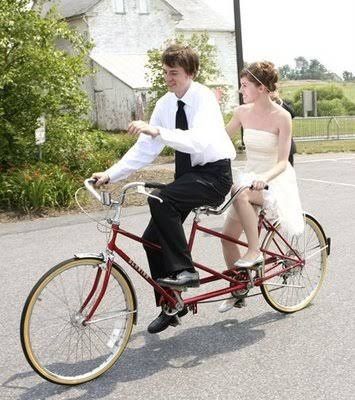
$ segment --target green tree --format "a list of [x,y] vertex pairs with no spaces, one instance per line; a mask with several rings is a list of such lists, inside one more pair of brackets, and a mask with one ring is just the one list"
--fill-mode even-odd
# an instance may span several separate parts
[[311,59],[309,63],[309,67],[305,74],[310,79],[323,79],[327,73],[328,72],[324,65],[320,63],[320,61],[316,59]]
[[309,62],[304,56],[300,56],[295,59],[295,68],[291,68],[288,64],[284,65],[279,68],[279,72],[281,79],[299,80],[310,79],[317,80],[315,79],[324,80],[340,80],[340,78],[334,73],[328,71],[324,65],[320,63],[320,61],[316,59],[311,59]]
[[[0,158],[0,167],[7,168],[12,165],[34,160],[35,156],[34,130],[36,129],[38,116],[44,115],[49,118],[69,113],[73,116],[79,116],[88,111],[89,102],[81,86],[83,77],[89,73],[89,68],[85,61],[90,45],[82,36],[71,29],[66,22],[60,20],[55,12],[51,12],[43,19],[36,10],[31,9],[29,0],[1,0],[0,5]],[[57,47],[58,40],[67,42],[71,49],[69,53]]]
[[162,69],[161,57],[164,50],[170,43],[177,43],[192,47],[199,55],[200,59],[200,64],[199,73],[195,80],[203,84],[209,84],[220,75],[220,72],[216,60],[216,48],[209,43],[209,36],[207,32],[199,34],[195,33],[191,37],[187,38],[182,35],[178,35],[175,39],[171,39],[165,42],[163,46],[159,49],[152,49],[148,51],[148,62],[146,66],[148,68],[147,79],[152,83],[148,93],[150,97],[148,105],[148,113],[151,113],[158,99],[165,94],[167,90]]
[[355,79],[355,77],[352,72],[347,71],[343,71],[343,77],[344,81],[351,81]]
[[286,64],[278,68],[280,78],[281,80],[290,79],[291,69],[291,67],[287,64]]
[[295,69],[296,79],[303,79],[304,75],[308,69],[309,67],[309,62],[302,56],[298,56],[300,57],[295,58],[295,63],[296,65]]

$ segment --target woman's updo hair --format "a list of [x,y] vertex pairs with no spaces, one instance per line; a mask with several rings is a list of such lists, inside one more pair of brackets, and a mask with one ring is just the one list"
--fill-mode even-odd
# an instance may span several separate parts
[[278,72],[275,66],[272,62],[268,61],[263,61],[259,62],[255,62],[249,65],[241,71],[241,77],[246,77],[250,81],[254,83],[258,86],[263,85],[266,87],[269,92],[273,92],[277,90]]

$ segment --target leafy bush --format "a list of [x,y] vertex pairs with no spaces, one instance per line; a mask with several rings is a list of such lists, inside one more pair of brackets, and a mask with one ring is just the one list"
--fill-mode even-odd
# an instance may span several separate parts
[[[82,86],[82,78],[91,72],[86,57],[91,46],[81,34],[70,28],[68,24],[52,12],[43,17],[37,12],[29,8],[29,0],[1,0],[0,5],[0,158],[0,166],[6,169],[14,165],[20,165],[25,162],[30,163],[35,162],[36,155],[34,139],[34,132],[38,124],[37,120],[41,115],[54,116],[70,113],[72,115],[80,116],[88,111],[89,103]],[[72,48],[69,53],[58,48],[57,44],[60,40],[64,41]]]
[[121,158],[136,141],[136,137],[125,134],[108,134],[99,130],[92,130],[87,121],[66,115],[51,119],[48,125],[47,140],[43,147],[43,161],[49,163],[65,166],[72,172],[83,177],[89,176],[92,172],[96,172],[107,168],[119,158]]
[[303,108],[302,104],[301,95],[302,91],[306,89],[309,90],[315,90],[317,93],[317,106],[318,116],[325,116],[348,115],[355,115],[355,104],[350,101],[345,95],[343,91],[340,87],[333,85],[328,85],[326,86],[308,86],[305,88],[300,88],[294,95],[294,109],[297,116],[303,116]]
[[[106,169],[119,159],[135,144],[137,137],[122,132],[111,134],[98,130],[91,130],[88,122],[66,115],[51,120],[48,125],[47,141],[43,146],[43,161],[67,167],[67,169],[83,178],[89,176],[94,172],[101,171]],[[174,150],[166,145],[161,155],[166,156],[174,155]]]
[[320,100],[326,100],[341,99],[345,96],[342,89],[339,87],[334,85],[331,85],[327,86],[319,86],[314,89],[317,91],[317,99]]
[[345,96],[342,100],[342,103],[346,111],[346,114],[349,115],[355,115],[355,103],[354,103],[346,97]]
[[320,100],[317,102],[317,106],[318,116],[334,116],[345,115],[347,114],[346,109],[343,104],[342,100],[338,98],[333,98],[335,99],[327,100]]
[[37,165],[29,166],[25,168],[10,170],[0,176],[0,208],[4,210],[9,209],[16,209],[25,212],[37,212],[46,208],[66,208],[73,205],[75,191],[81,184],[69,173],[64,168],[54,165],[39,163]]

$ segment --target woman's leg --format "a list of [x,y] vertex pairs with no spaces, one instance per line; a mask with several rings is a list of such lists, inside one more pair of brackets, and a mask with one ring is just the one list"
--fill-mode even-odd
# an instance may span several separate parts
[[[230,206],[233,207],[228,214],[223,227],[222,234],[232,237],[235,239],[239,239],[243,230],[243,228],[238,215],[235,208],[233,204]],[[223,239],[221,239],[223,254],[226,264],[228,268],[234,268],[234,262],[240,258],[240,251],[238,245]]]
[[[223,229],[222,233],[231,237],[238,240],[244,230],[236,210],[235,204],[232,204],[226,219]],[[240,259],[240,251],[238,245],[223,239],[221,240],[222,248],[225,261],[228,268],[235,268],[234,264],[236,260]],[[234,295],[229,297],[224,300],[218,308],[219,312],[223,313],[232,309],[235,307],[239,308],[245,306],[245,299],[242,297],[246,295],[247,291],[243,290],[242,292],[235,292]],[[235,295],[240,294],[240,297]]]
[[261,191],[246,190],[239,195],[236,199],[234,203],[242,225],[247,238],[248,244],[248,248],[247,252],[243,257],[244,260],[252,260],[256,258],[259,254],[258,222],[258,217],[253,205],[263,205],[263,196]]

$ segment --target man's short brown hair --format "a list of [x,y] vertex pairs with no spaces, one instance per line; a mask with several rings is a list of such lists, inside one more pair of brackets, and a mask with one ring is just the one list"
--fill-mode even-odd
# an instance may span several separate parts
[[179,44],[173,44],[168,47],[162,54],[162,63],[172,68],[178,66],[182,67],[186,73],[194,78],[196,77],[198,72],[199,66],[199,57],[197,53],[193,49],[188,46],[184,46]]

